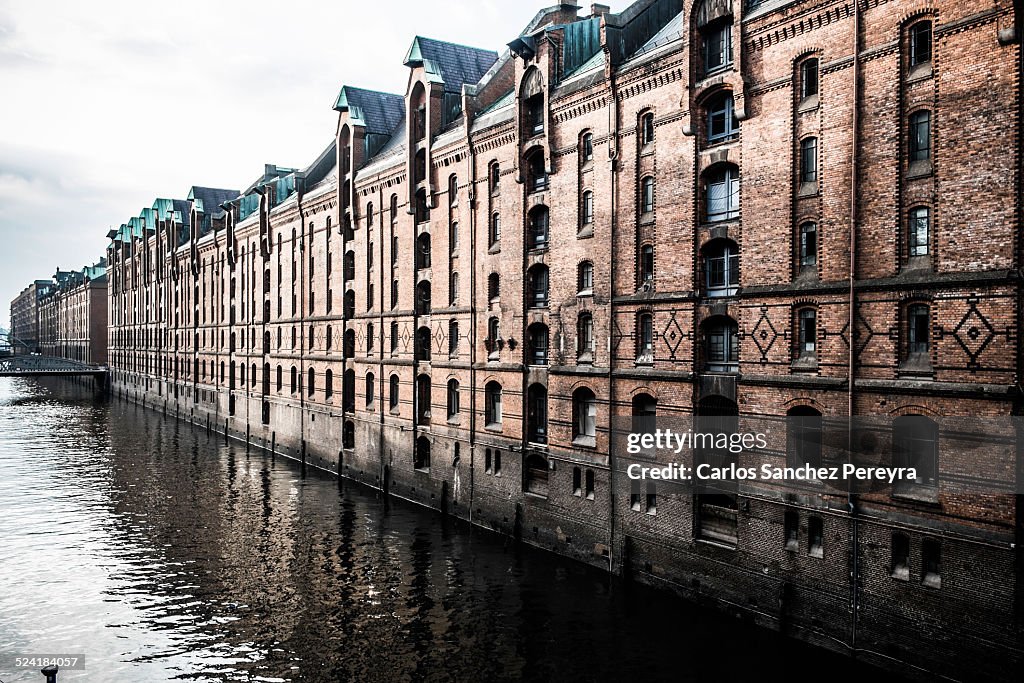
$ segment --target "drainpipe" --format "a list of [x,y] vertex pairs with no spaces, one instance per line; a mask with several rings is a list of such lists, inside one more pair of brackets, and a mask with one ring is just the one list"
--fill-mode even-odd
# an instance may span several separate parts
[[305,400],[308,389],[305,364],[307,332],[305,328],[305,311],[306,271],[307,249],[305,248],[306,234],[303,202],[304,194],[303,183],[299,182],[296,188],[296,194],[299,226],[298,235],[300,248],[299,263],[300,274],[298,279],[299,289],[298,333],[299,339],[299,369],[297,381],[300,403],[300,456],[303,469],[306,464],[305,429]]
[[[615,254],[615,244],[618,204],[617,198],[618,188],[618,152],[620,107],[617,95],[617,83],[613,66],[611,49],[607,45],[603,46],[608,64],[608,76],[611,100],[608,112],[609,146],[610,198],[610,209],[611,221],[609,233],[609,254]],[[616,485],[616,449],[609,447],[609,549],[608,566],[609,572],[614,573],[616,532],[616,523],[615,516],[617,500]],[[609,280],[608,316],[609,332],[606,338],[606,353],[608,357],[609,422],[611,423],[612,400],[614,388],[614,381],[611,336],[611,327],[613,320],[615,294],[614,290],[617,258],[609,258]]]
[[[855,319],[856,238],[858,221],[858,151],[860,94],[859,78],[860,74],[859,56],[860,42],[860,0],[853,1],[853,106],[851,136],[850,224],[849,243],[849,280],[848,303],[849,312],[848,327],[849,340],[848,357],[848,455],[852,460],[854,443],[853,418],[854,411],[855,343],[854,339]],[[855,493],[848,492],[848,506],[851,522],[851,605],[852,612],[850,649],[856,651],[857,635],[859,564],[857,504]]]
[[465,124],[468,173],[467,207],[469,211],[469,229],[470,251],[469,285],[470,321],[469,328],[470,350],[470,390],[469,441],[470,463],[469,498],[469,523],[473,522],[475,491],[475,464],[477,404],[477,326],[476,281],[477,277],[476,248],[477,215],[476,208],[477,177],[476,158],[471,129],[472,121],[469,105],[471,98],[476,96],[476,86],[463,85],[463,108]]

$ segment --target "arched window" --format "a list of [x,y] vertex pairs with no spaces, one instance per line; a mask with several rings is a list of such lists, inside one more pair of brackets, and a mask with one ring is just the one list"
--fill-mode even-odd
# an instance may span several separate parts
[[796,339],[796,360],[811,361],[816,363],[817,357],[816,341],[817,331],[817,311],[811,307],[797,309],[796,316],[797,320]]
[[324,391],[325,399],[331,399],[333,396],[333,374],[332,370],[328,369],[325,373],[325,382]]
[[351,318],[355,316],[355,291],[350,289],[344,293],[343,313],[346,318]]
[[930,314],[928,305],[923,303],[915,303],[906,306],[906,317],[907,321],[906,334],[906,360],[909,362],[913,361],[928,362],[928,355],[930,347]]
[[393,280],[391,287],[391,305],[392,309],[397,308],[399,301],[399,284],[398,280]]
[[422,223],[429,222],[430,218],[430,207],[429,207],[427,194],[425,189],[421,189],[416,192],[415,201],[416,219],[417,223]]
[[915,469],[917,476],[915,480],[898,479],[895,488],[897,493],[906,493],[922,488],[937,488],[939,431],[938,424],[929,418],[921,415],[907,415],[895,419],[892,426],[893,464],[898,467],[911,467]]
[[540,205],[535,207],[529,212],[528,219],[528,249],[544,249],[548,247],[549,233],[549,211],[546,206]]
[[640,210],[642,214],[648,214],[654,211],[655,191],[655,182],[653,176],[646,176],[641,180],[640,189]]
[[657,403],[655,398],[645,392],[634,396],[632,400],[631,411],[632,420],[631,423],[631,431],[640,434],[654,434],[656,427]]
[[714,222],[735,219],[739,217],[740,200],[740,184],[738,168],[731,164],[722,164],[713,167],[705,173],[705,215],[707,222]]
[[585,164],[593,161],[593,134],[588,131],[581,136],[580,151],[580,155],[581,163]]
[[331,326],[327,326],[326,331],[326,337],[325,341],[326,349],[330,350],[332,348],[333,340],[333,331],[332,333],[333,328]]
[[799,92],[801,101],[807,101],[809,98],[817,96],[819,91],[819,60],[816,58],[807,58],[800,63],[799,70]]
[[497,193],[500,188],[500,167],[497,161],[494,161],[490,163],[488,171],[489,187],[492,194]]
[[496,212],[491,217],[489,228],[489,245],[494,246],[500,242],[501,234],[500,214]]
[[311,366],[308,370],[307,392],[310,397],[314,396],[315,390],[315,370]]
[[416,152],[414,167],[414,182],[418,183],[426,180],[426,149],[421,149]]
[[392,411],[397,410],[399,406],[400,394],[400,381],[398,375],[391,375],[389,382],[389,406]]
[[500,297],[500,274],[493,272],[488,275],[488,300],[492,302],[496,300]]
[[431,239],[429,233],[423,232],[417,238],[416,267],[419,269],[429,268],[431,264]]
[[460,413],[460,406],[459,381],[452,379],[448,381],[447,390],[447,416],[449,420],[454,418]]
[[641,246],[639,250],[638,267],[638,277],[641,284],[653,282],[654,278],[654,245],[646,244]]
[[375,329],[373,323],[368,323],[366,329],[366,350],[367,354],[371,354],[374,350],[375,338]]
[[738,134],[740,125],[735,113],[732,93],[727,92],[714,97],[709,101],[706,109],[707,113],[706,130],[708,142],[719,142],[731,139]]
[[458,352],[459,338],[459,326],[458,321],[452,320],[449,323],[449,356],[456,356]]
[[650,313],[640,313],[637,317],[636,356],[637,363],[649,364],[654,362],[654,344],[653,315]]
[[355,408],[355,371],[350,368],[343,373],[342,400],[342,410],[345,412],[354,412]]
[[375,379],[374,374],[371,372],[365,376],[365,388],[364,392],[366,405],[368,408],[372,408],[374,402],[375,386]]
[[426,326],[422,326],[417,330],[416,339],[416,354],[417,360],[429,362],[431,358],[431,329]]
[[374,207],[373,202],[368,202],[366,206],[366,215],[367,227],[373,227],[375,218]]
[[572,398],[574,419],[573,424],[573,442],[582,445],[595,445],[596,433],[597,400],[592,390],[583,386],[575,391]]
[[932,22],[928,20],[924,20],[914,23],[909,29],[909,65],[912,69],[925,64],[930,64],[932,57]]
[[547,266],[540,264],[536,264],[527,271],[528,281],[528,290],[527,295],[528,307],[533,308],[546,308],[548,304],[549,294],[549,272]]
[[281,365],[278,365],[276,369],[276,391],[281,392],[283,388],[283,369]]
[[499,319],[496,317],[491,317],[488,322],[488,335],[485,344],[489,352],[488,360],[494,360],[498,359],[502,343],[500,332]]
[[526,154],[524,159],[527,173],[527,187],[529,192],[539,192],[547,189],[549,185],[543,149],[538,146]]
[[816,468],[821,466],[822,439],[822,414],[817,410],[807,406],[797,406],[787,411],[787,444],[786,448],[787,460],[787,466],[798,467],[805,465]]
[[701,250],[703,262],[705,278],[706,295],[710,297],[734,296],[738,290],[739,260],[738,247],[735,242],[725,239],[718,239],[710,242]]
[[453,306],[457,304],[459,297],[459,274],[456,272],[451,272],[449,276],[449,303]]
[[909,122],[908,138],[909,146],[909,159],[910,163],[929,161],[931,156],[931,119],[929,110],[920,110],[910,115]]
[[355,446],[355,426],[353,420],[346,420],[343,429],[343,441],[342,445],[344,449],[353,449]]
[[548,395],[547,388],[539,383],[533,383],[527,390],[527,438],[530,443],[546,444],[548,433],[548,411],[547,407]]
[[731,3],[724,3],[705,0],[696,9],[694,13],[699,34],[703,72],[705,76],[732,65],[732,24]]
[[908,251],[910,257],[927,256],[929,252],[930,236],[930,211],[928,207],[920,206],[910,209],[908,216]]
[[458,200],[458,183],[457,176],[453,174],[449,177],[448,186],[449,204],[453,206],[457,204]]
[[714,316],[705,322],[703,326],[703,338],[705,354],[704,370],[708,372],[735,372],[738,367],[738,326],[734,320],[726,316]]
[[589,190],[583,191],[582,199],[581,222],[583,226],[589,226],[593,224],[594,220],[594,196],[593,191]]
[[431,379],[429,375],[425,374],[420,374],[416,380],[416,406],[417,424],[426,425],[430,424],[431,412]]
[[298,377],[297,372],[297,368],[293,365],[290,370],[291,376],[290,391],[293,395],[297,391]]
[[416,311],[418,315],[429,315],[431,310],[431,283],[428,281],[422,281],[417,284],[416,291]]
[[805,137],[800,142],[800,160],[799,179],[801,184],[816,184],[818,180],[818,142],[816,137]]
[[525,138],[544,133],[544,105],[543,82],[539,69],[533,67],[525,75],[522,84],[520,96],[522,103],[522,112]]
[[807,268],[812,269],[816,266],[817,260],[817,227],[815,222],[805,222],[799,226],[799,241],[798,256],[801,269]]
[[654,114],[651,112],[645,112],[640,119],[640,142],[642,147],[652,144],[655,138]]
[[577,324],[577,343],[578,361],[582,363],[588,363],[593,361],[594,343],[594,333],[593,316],[590,312],[579,313]]
[[494,428],[500,427],[502,420],[502,387],[497,381],[489,381],[485,387],[485,420],[486,426]]
[[578,295],[582,296],[592,294],[593,290],[593,263],[590,261],[582,261],[577,268],[577,279]]
[[425,436],[421,436],[415,441],[414,456],[414,469],[421,471],[429,471],[431,463],[431,446],[429,438]]
[[390,341],[391,353],[394,354],[398,351],[399,333],[399,327],[397,322],[393,321],[390,326]]
[[528,365],[538,365],[542,366],[548,364],[548,357],[549,335],[548,327],[542,323],[535,323],[530,325],[527,331],[528,338],[527,361]]
[[347,359],[355,358],[355,331],[351,329],[346,329],[343,335],[343,357]]

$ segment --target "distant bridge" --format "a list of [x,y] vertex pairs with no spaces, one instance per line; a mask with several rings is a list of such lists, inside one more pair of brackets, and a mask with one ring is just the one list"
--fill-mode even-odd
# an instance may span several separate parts
[[104,366],[92,365],[57,357],[37,355],[17,355],[0,358],[0,377],[11,376],[31,377],[36,376],[92,376],[102,383],[106,378],[109,369]]

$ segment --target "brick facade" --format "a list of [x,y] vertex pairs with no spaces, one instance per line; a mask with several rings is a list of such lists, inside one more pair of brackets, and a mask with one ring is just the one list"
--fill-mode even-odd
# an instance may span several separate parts
[[[542,11],[503,55],[417,37],[405,58],[410,84],[402,96],[343,87],[335,140],[308,169],[270,167],[244,192],[194,187],[187,200],[161,200],[110,235],[110,341],[115,390],[127,396],[532,543],[673,590],[816,643],[910,670],[1009,680],[1021,664],[1021,501],[1010,493],[966,496],[954,487],[934,486],[923,496],[795,494],[740,485],[731,496],[698,495],[669,486],[638,492],[624,472],[632,460],[611,445],[612,427],[648,414],[669,420],[724,413],[745,416],[1008,416],[1020,414],[1020,18],[1011,2],[760,2],[640,0],[617,16],[596,5],[587,17],[568,4]],[[937,443],[940,475],[969,467],[944,434]]]

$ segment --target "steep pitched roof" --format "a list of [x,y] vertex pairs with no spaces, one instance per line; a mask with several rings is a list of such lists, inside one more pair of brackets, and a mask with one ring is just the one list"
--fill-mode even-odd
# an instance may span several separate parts
[[464,84],[477,84],[498,59],[497,52],[416,36],[411,45],[404,61],[405,65],[411,67],[423,65],[426,71],[439,77],[443,81],[446,92],[460,93]]
[[334,106],[337,111],[349,111],[350,117],[357,124],[364,125],[370,133],[381,134],[391,134],[402,120],[404,114],[405,100],[401,95],[346,86],[342,87]]

